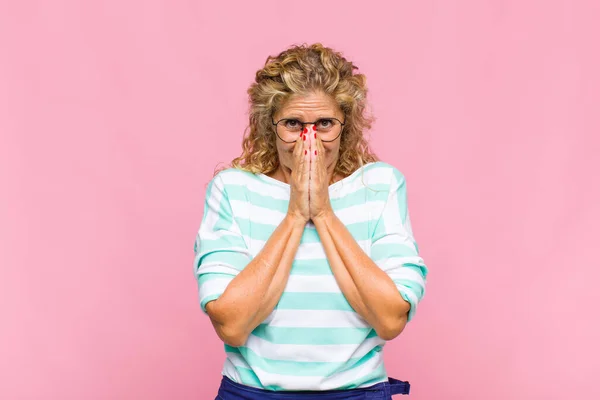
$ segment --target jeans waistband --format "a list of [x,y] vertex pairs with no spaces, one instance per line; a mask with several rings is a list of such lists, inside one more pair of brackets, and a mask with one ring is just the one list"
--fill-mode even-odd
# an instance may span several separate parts
[[374,396],[367,396],[366,398],[379,399],[389,399],[390,395],[401,394],[409,394],[410,390],[410,383],[393,378],[388,378],[388,382],[381,382],[369,387],[343,390],[307,391],[278,391],[266,390],[237,383],[225,376],[223,376],[217,399],[226,400],[254,400],[281,399],[290,400],[295,399],[344,400],[365,399],[366,393],[370,393]]

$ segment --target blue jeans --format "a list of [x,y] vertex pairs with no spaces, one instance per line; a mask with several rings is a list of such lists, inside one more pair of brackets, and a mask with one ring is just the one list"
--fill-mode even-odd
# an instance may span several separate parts
[[313,400],[391,400],[391,396],[395,394],[409,394],[410,388],[409,382],[405,381],[401,381],[393,378],[389,378],[388,382],[383,382],[364,388],[341,390],[311,391],[277,391],[265,390],[244,385],[235,382],[225,376],[223,376],[216,400],[291,400],[296,399]]

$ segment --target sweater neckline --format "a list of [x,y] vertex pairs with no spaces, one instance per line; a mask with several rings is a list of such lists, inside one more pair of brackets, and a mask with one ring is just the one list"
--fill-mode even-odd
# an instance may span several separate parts
[[[329,190],[336,188],[339,185],[349,180],[355,176],[360,172],[366,167],[374,163],[375,162],[369,162],[360,167],[348,176],[341,179],[328,186]],[[275,184],[281,187],[285,188],[289,190],[290,188],[290,184],[268,176],[262,173],[257,173],[256,175],[263,180],[269,183]]]

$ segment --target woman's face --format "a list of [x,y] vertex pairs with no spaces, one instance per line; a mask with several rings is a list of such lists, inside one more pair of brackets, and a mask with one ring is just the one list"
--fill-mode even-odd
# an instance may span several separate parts
[[[302,122],[313,122],[323,118],[335,118],[344,123],[344,115],[337,103],[332,97],[322,92],[312,92],[306,95],[293,95],[284,103],[282,108],[275,114],[273,119],[276,122],[282,119],[288,119],[292,118]],[[283,168],[290,171],[294,169],[293,156],[293,152],[295,143],[286,143],[276,137],[277,148],[280,164]],[[330,174],[334,171],[339,155],[341,136],[331,142],[323,142],[325,153],[325,164]],[[312,132],[311,125],[305,125],[311,133]]]

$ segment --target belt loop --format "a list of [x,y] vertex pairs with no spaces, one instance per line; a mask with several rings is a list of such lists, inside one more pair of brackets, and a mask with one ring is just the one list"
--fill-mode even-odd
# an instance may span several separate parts
[[389,385],[390,395],[399,394],[404,394],[408,395],[410,392],[410,383],[407,381],[402,381],[394,378],[388,377]]

